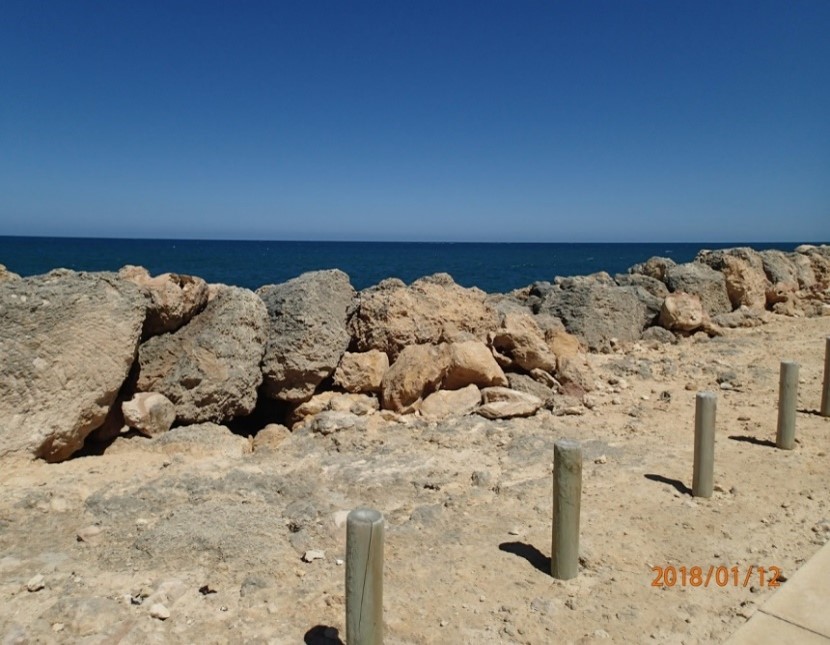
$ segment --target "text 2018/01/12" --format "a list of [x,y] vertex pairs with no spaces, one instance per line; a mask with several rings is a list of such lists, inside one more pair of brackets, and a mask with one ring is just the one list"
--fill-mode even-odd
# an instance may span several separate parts
[[710,565],[706,568],[699,566],[688,567],[668,565],[668,566],[654,566],[650,568],[655,574],[655,578],[651,581],[651,586],[658,587],[690,586],[707,588],[711,586],[726,587],[726,586],[745,587],[756,584],[760,587],[778,587],[783,580],[780,567],[774,566],[766,568],[761,566],[749,565],[744,573],[738,565],[730,567]]

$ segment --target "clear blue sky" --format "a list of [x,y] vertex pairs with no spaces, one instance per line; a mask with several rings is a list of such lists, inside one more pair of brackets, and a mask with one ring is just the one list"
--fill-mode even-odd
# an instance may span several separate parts
[[770,1],[689,0],[481,1],[157,1],[4,0],[0,6],[0,234],[193,238],[469,241],[810,241],[830,239],[830,0]]

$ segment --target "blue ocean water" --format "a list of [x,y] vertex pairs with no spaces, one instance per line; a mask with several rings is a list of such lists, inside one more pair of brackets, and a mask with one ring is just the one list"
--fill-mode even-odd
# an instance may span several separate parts
[[113,239],[22,237],[0,236],[0,264],[23,276],[35,275],[60,267],[86,271],[114,271],[127,264],[143,265],[154,275],[167,272],[195,275],[207,280],[255,289],[265,284],[279,283],[310,270],[338,268],[348,273],[358,291],[389,277],[397,277],[408,283],[420,277],[438,272],[447,272],[461,285],[478,287],[489,292],[505,292],[557,276],[582,275],[604,270],[612,274],[625,272],[628,267],[656,255],[684,262],[692,260],[700,249],[750,246],[758,250],[774,248],[790,252],[797,245],[789,243],[573,243],[437,243],[248,241]]

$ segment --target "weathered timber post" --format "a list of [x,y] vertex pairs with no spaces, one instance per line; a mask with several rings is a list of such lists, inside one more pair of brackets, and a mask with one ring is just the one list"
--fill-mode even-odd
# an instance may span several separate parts
[[383,645],[383,570],[384,520],[382,514],[374,509],[359,508],[350,512],[347,517],[346,561],[346,640],[349,645]]
[[565,580],[576,577],[578,572],[579,546],[579,531],[582,479],[582,448],[580,442],[564,439],[554,443],[553,494],[553,512],[551,574],[554,578]]
[[713,495],[714,455],[716,411],[717,398],[715,394],[710,392],[701,392],[696,395],[695,424],[694,457],[692,493],[695,497],[709,498]]
[[776,441],[776,446],[780,449],[790,450],[794,448],[797,403],[799,366],[797,362],[783,361],[780,367],[780,385],[779,398],[778,421]]
[[830,337],[826,337],[824,369],[823,385],[820,412],[821,416],[830,417]]

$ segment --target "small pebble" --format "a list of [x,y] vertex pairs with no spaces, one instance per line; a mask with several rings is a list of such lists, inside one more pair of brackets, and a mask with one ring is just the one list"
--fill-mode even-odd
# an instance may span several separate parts
[[154,603],[150,608],[149,612],[151,617],[158,619],[163,621],[168,619],[171,615],[169,610],[164,604],[160,603]]
[[514,536],[518,536],[519,534],[519,532],[516,528],[508,530],[508,534]]
[[43,575],[37,574],[28,581],[26,587],[29,592],[36,592],[45,588],[45,580]]
[[601,456],[595,459],[593,463],[599,464],[603,464],[607,463],[607,458],[605,455],[601,455]]
[[302,555],[302,560],[309,563],[319,559],[325,559],[325,552],[321,550],[308,550]]

